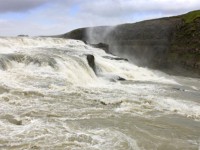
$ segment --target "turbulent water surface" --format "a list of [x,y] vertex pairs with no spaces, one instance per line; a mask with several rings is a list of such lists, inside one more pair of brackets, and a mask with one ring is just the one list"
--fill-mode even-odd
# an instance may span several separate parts
[[[51,38],[30,38],[21,37],[17,38],[0,38],[0,145],[0,149],[61,149],[114,150],[172,150],[176,149],[185,150],[196,150],[200,149],[200,79],[169,76],[163,73],[149,70],[145,68],[138,67],[126,61],[113,59],[114,56],[107,54],[101,49],[93,48],[80,41]],[[96,64],[97,76],[89,66],[86,57],[88,53],[94,55]],[[116,81],[117,77],[121,77],[126,79],[126,81]]]

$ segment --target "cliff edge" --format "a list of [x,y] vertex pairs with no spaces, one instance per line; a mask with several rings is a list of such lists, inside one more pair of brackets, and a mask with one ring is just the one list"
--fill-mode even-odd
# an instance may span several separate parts
[[136,23],[118,25],[116,26],[108,26],[92,27],[77,29],[65,34],[59,36],[65,38],[76,39],[85,41],[92,44],[101,43],[105,43],[109,45],[109,51],[114,54],[119,56],[128,58],[131,61],[141,66],[145,66],[157,69],[167,70],[169,71],[176,72],[181,75],[184,72],[189,72],[189,76],[195,74],[200,75],[200,9],[183,15],[171,17],[157,19],[144,21]]

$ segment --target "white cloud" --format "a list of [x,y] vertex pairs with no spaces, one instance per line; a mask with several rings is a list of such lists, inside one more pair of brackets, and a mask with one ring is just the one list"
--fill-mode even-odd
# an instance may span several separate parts
[[109,16],[113,17],[114,16],[119,16],[128,15],[132,13],[143,12],[153,12],[172,13],[181,13],[189,11],[196,9],[199,9],[200,5],[200,1],[198,0],[189,0],[191,1],[185,0],[103,0],[99,1],[87,1],[86,3],[82,5],[82,10],[91,13],[107,17]]
[[48,0],[0,0],[0,13],[13,12],[21,12],[29,10],[39,6],[43,4],[48,2]]
[[[2,35],[15,35],[19,34],[40,35],[48,35],[59,34],[64,33],[77,28],[89,26],[106,25],[113,25],[130,22],[135,22],[141,20],[175,15],[182,14],[190,11],[199,9],[200,4],[199,0],[136,0],[99,0],[101,1],[93,0],[39,0],[0,0],[1,4],[0,9],[1,14],[8,12],[19,12],[19,11],[23,14],[24,11],[30,10],[27,17],[22,20],[12,19],[10,18],[5,21],[1,21],[6,19],[4,18],[0,18],[0,33]],[[34,8],[40,6],[41,6],[39,10]],[[76,7],[78,9],[73,9]]]

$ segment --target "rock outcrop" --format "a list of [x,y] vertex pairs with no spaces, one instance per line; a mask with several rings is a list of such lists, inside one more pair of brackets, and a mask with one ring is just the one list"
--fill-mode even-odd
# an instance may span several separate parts
[[96,48],[98,48],[103,49],[106,53],[110,53],[109,50],[109,45],[104,43],[99,43],[97,44],[89,44],[92,46]]
[[[200,74],[200,11],[194,11],[184,15],[144,21],[136,23],[130,24],[124,24],[112,27],[107,26],[86,28],[78,29],[62,35],[60,37],[66,38],[77,39],[86,41],[91,44],[101,43],[105,43],[109,45],[109,52],[123,58],[127,58],[131,61],[141,66],[145,66],[160,69],[173,70],[174,67],[174,72],[178,67],[181,70],[186,70],[190,72]],[[180,72],[181,75],[183,72]]]
[[87,60],[87,61],[90,67],[91,67],[95,74],[97,74],[96,70],[95,59],[93,55],[89,54],[86,56]]
[[103,73],[97,72],[95,61],[95,57],[93,55],[89,54],[87,54],[86,57],[87,61],[89,65],[97,76],[102,77],[104,77],[109,80],[114,82],[117,81],[125,81],[126,79],[121,77],[117,75],[113,75],[108,77],[107,75],[107,77],[102,74]]

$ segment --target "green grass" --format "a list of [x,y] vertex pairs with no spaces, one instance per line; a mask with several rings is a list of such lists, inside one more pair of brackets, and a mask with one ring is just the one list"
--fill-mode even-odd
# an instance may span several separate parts
[[200,10],[196,10],[198,11],[195,11],[188,13],[183,16],[183,18],[185,22],[185,23],[189,23],[193,22],[196,18],[200,17]]

